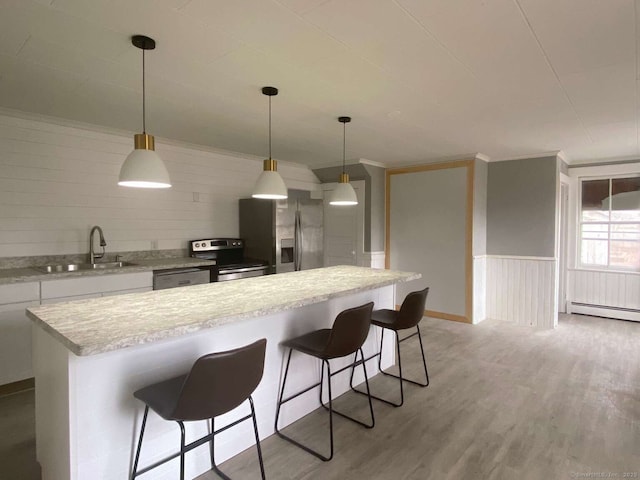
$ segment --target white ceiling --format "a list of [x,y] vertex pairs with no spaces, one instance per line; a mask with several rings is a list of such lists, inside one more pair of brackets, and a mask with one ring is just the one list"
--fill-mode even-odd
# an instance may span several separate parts
[[559,150],[574,164],[639,157],[638,94],[638,5],[632,0],[0,0],[0,106],[131,131],[141,130],[141,52],[130,44],[131,34],[145,34],[157,40],[157,49],[147,54],[147,130],[156,136],[261,156],[267,155],[267,98],[259,92],[263,85],[277,86],[281,93],[273,99],[273,157],[319,167],[340,161],[342,153],[342,127],[336,117],[349,114],[354,119],[347,127],[347,158],[366,158],[389,165],[419,163],[480,152],[495,160]]

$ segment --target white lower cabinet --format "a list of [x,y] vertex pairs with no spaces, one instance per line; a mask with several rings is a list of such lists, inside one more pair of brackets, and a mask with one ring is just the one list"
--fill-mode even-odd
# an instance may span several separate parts
[[21,283],[0,285],[0,386],[33,377],[31,353],[31,322],[26,315],[25,310],[32,306],[122,294],[148,291],[152,290],[152,272],[125,273],[110,275],[86,276],[63,279],[55,279],[39,282]]
[[74,278],[45,281],[41,282],[41,300],[43,304],[70,301],[78,299],[91,298],[114,294],[131,293],[131,291],[146,291],[152,289],[152,271],[123,274],[76,277]]
[[31,357],[31,322],[26,316],[25,312],[26,308],[39,305],[40,301],[40,282],[35,282],[4,285],[0,285],[0,385],[16,382],[33,376]]

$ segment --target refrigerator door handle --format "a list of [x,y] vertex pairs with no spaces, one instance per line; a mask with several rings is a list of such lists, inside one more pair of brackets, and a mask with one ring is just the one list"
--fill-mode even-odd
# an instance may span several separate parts
[[298,209],[295,213],[294,232],[294,270],[297,271],[301,270],[302,248],[302,230],[300,212]]

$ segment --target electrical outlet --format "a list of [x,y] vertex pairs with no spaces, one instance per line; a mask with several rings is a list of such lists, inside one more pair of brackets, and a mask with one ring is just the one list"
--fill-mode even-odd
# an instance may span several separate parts
[[158,248],[158,241],[156,240],[152,240],[151,243],[151,250],[157,250]]
[[193,202],[198,202],[200,201],[199,196],[199,192],[193,192]]

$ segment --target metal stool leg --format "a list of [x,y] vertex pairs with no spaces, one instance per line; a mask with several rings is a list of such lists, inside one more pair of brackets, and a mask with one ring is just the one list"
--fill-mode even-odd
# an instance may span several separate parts
[[253,422],[254,430],[256,441],[256,445],[261,473],[262,480],[265,480],[265,474],[263,461],[260,442],[258,430],[257,421],[255,413],[254,403],[252,398],[250,395],[249,398],[251,409],[251,413]]
[[429,378],[426,361],[423,345],[420,332],[419,325],[416,325],[418,337],[420,345],[423,363],[425,374],[426,379],[426,383],[424,384],[413,382],[412,383],[416,384],[422,387],[427,387],[429,384]]
[[210,450],[211,462],[212,470],[220,477],[225,480],[232,480],[228,476],[223,473],[218,467],[215,461],[215,444],[214,440],[215,438],[215,422],[213,418],[211,420],[211,431]]
[[137,475],[137,470],[141,449],[146,423],[149,407],[145,404],[145,408],[141,428],[138,444],[137,448],[131,476],[131,480],[135,479]]
[[290,363],[292,353],[292,349],[289,349],[289,352],[286,365],[283,379],[283,383],[281,388],[280,395],[278,400],[275,420],[274,425],[275,432],[279,432],[278,427],[278,423],[280,412],[281,407],[283,403],[283,399]]
[[[373,357],[378,356],[378,367],[380,372],[384,375],[398,379],[400,384],[400,402],[396,403],[372,394],[369,395],[375,399],[396,407],[402,406],[404,402],[403,382],[408,382],[421,387],[425,387],[429,386],[429,378],[423,344],[421,337],[419,326],[416,324],[416,332],[402,339],[399,338],[399,332],[396,331],[396,349],[398,360],[399,376],[392,373],[386,372],[381,368],[382,358],[382,348],[385,328],[382,329],[380,347],[380,351],[365,360],[373,359]],[[416,335],[418,336],[425,375],[426,379],[426,383],[423,383],[405,378],[402,373],[402,366],[400,348],[400,343]],[[352,384],[351,387],[358,394],[366,395],[366,393],[356,389]]]
[[[278,423],[281,406],[285,403],[322,384],[317,383],[285,399],[283,398],[290,364],[291,356],[293,349],[290,349],[285,370],[282,387],[277,406],[275,424],[275,430],[278,435],[285,440],[295,445],[311,454],[324,461],[328,461],[332,459],[333,455],[333,418],[331,404],[331,400],[329,401],[330,411],[330,456],[325,456],[288,436],[281,432],[278,427]],[[329,379],[329,394],[331,397],[331,384]],[[322,379],[324,374],[324,362],[323,360],[322,375]],[[329,368],[328,361],[327,363],[327,368]]]
[[178,421],[181,431],[181,435],[180,456],[180,480],[184,480],[185,470],[185,430],[183,422]]
[[[353,375],[355,367],[359,364],[362,363],[364,370],[366,386],[369,393],[368,378],[367,380],[366,368],[364,365],[364,357],[361,347],[354,355],[354,360],[353,364],[349,365],[334,373],[331,376],[341,372],[347,368],[351,368],[351,372],[350,385],[353,381]],[[366,428],[373,428],[375,425],[375,418],[373,413],[373,409],[370,398],[369,401],[370,410],[371,418],[371,423],[365,423],[355,418],[334,409],[333,410],[334,413],[344,418],[352,421]],[[322,406],[326,409],[328,409],[326,405],[322,402],[322,387],[321,385],[320,401]],[[357,359],[358,352],[360,352],[362,358],[362,362],[358,362]]]
[[[416,332],[398,341],[399,343],[407,340],[417,335],[419,340],[426,379],[426,383],[419,382],[409,379],[403,377],[402,381],[411,383],[418,386],[423,387],[427,387],[429,384],[429,380],[425,357],[424,350],[421,338],[419,326],[416,324]],[[396,375],[391,373],[385,372],[380,372],[386,375],[396,378],[400,378]]]

